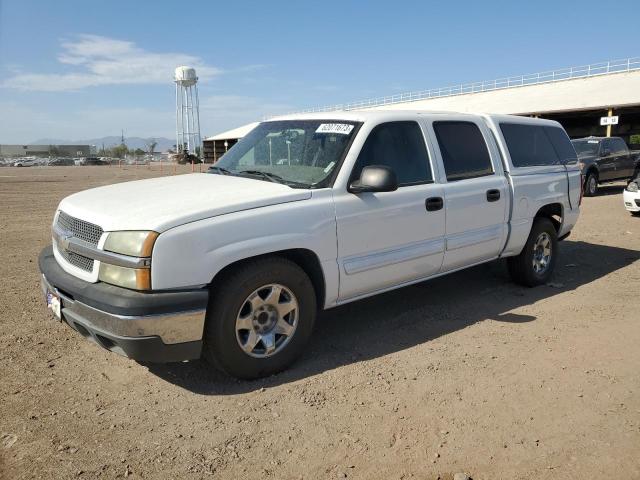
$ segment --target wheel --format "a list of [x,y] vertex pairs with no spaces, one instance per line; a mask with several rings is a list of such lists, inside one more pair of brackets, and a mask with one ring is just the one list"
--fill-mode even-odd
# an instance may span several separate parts
[[589,172],[586,177],[584,189],[584,195],[590,197],[595,196],[598,191],[598,175],[594,172]]
[[522,251],[519,255],[508,259],[508,265],[510,274],[512,278],[516,283],[527,286],[532,287],[547,283],[551,276],[555,266],[558,248],[557,233],[554,224],[547,218],[537,218],[534,221],[530,234]]
[[295,263],[283,258],[273,257],[248,262],[236,268],[220,279],[210,297],[205,326],[203,351],[205,359],[221,370],[232,376],[245,379],[257,378],[277,373],[292,364],[303,351],[312,332],[316,313],[316,295],[311,281],[305,272]]

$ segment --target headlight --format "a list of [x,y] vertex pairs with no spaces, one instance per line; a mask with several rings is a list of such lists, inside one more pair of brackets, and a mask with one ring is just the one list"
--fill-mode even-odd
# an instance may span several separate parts
[[159,234],[153,231],[118,231],[108,233],[103,249],[111,252],[138,257],[150,257],[152,252],[153,246]]
[[[154,244],[159,234],[153,231],[118,231],[114,232],[109,232],[105,241],[103,248],[106,251],[134,257],[151,257]],[[98,278],[101,281],[126,288],[140,290],[151,290],[151,277],[149,268],[129,268],[110,264],[107,260],[101,262]]]
[[107,264],[101,263],[98,277],[101,281],[126,288],[138,290],[151,290],[151,282],[150,269],[136,269]]
[[627,190],[631,192],[638,192],[639,190],[638,183],[634,181],[635,182],[630,182],[627,187]]

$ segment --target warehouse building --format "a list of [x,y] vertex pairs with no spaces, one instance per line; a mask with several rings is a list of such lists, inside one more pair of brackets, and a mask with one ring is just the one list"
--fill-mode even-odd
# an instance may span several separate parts
[[[531,116],[556,120],[562,124],[571,138],[579,138],[591,135],[598,136],[621,136],[633,149],[640,149],[640,57],[636,57],[551,71],[400,94],[344,104],[334,105],[306,110],[299,113],[342,110],[385,109],[478,112]],[[226,150],[220,149],[225,142],[230,147],[256,125],[251,124],[205,139],[205,152],[215,149],[216,155],[208,157],[210,161],[217,160]]]
[[48,157],[85,157],[95,153],[95,147],[90,145],[16,145],[0,144],[0,157],[21,157],[25,156]]
[[259,122],[255,122],[227,131],[214,136],[203,139],[203,154],[205,163],[215,163],[230,148],[241,138],[242,138],[257,126]]

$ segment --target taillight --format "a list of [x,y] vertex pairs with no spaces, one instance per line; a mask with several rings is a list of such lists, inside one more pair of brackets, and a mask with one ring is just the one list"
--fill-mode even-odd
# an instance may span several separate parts
[[580,187],[579,206],[580,206],[582,201],[584,192],[585,180],[584,176],[581,172],[580,177]]

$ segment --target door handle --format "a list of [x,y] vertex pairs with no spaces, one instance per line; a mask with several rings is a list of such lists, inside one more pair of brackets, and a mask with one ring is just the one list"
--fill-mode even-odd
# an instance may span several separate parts
[[492,202],[498,201],[500,198],[500,191],[497,189],[491,189],[486,192],[486,195],[487,201]]
[[441,210],[443,207],[444,203],[442,197],[429,197],[431,198],[427,198],[425,202],[425,206],[427,211],[434,211]]

